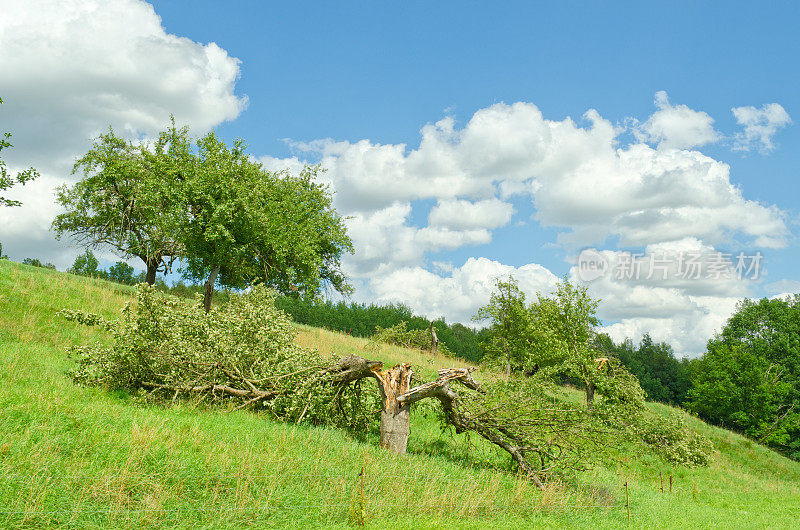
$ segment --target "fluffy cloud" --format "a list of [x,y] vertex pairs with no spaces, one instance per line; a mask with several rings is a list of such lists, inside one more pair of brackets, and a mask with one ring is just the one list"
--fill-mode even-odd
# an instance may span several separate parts
[[[462,129],[456,129],[452,117],[424,127],[419,148],[410,150],[403,144],[383,145],[364,140],[355,143],[326,140],[293,145],[307,156],[316,156],[328,171],[325,177],[336,191],[336,207],[345,212],[374,212],[395,203],[426,199],[441,201],[432,214],[431,222],[449,217],[465,200],[476,201],[471,208],[494,209],[499,223],[505,219],[496,196],[508,197],[515,194],[529,195],[536,209],[535,217],[544,225],[567,228],[560,242],[576,246],[601,243],[610,237],[617,237],[623,245],[643,245],[694,237],[716,244],[742,239],[747,243],[771,247],[783,246],[789,233],[779,210],[745,199],[740,190],[730,182],[730,166],[694,150],[681,150],[664,146],[664,142],[677,146],[677,127],[661,126],[662,140],[657,149],[641,142],[618,146],[621,130],[592,110],[585,113],[586,126],[580,126],[568,117],[559,121],[545,120],[537,107],[529,103],[499,104],[477,111]],[[672,123],[659,113],[696,116],[682,107],[666,106],[653,114],[652,123]],[[681,144],[687,145],[688,132]],[[703,128],[685,128],[697,132]]]
[[[763,261],[753,253],[743,257],[741,265],[737,256],[722,254],[710,246],[692,237],[683,240],[646,247],[641,253],[640,266],[632,267],[631,254],[617,251],[599,251],[609,265],[606,274],[588,283],[591,295],[602,300],[598,314],[602,320],[609,323],[604,329],[616,340],[631,338],[637,341],[648,332],[655,340],[670,342],[679,355],[695,356],[703,352],[708,339],[719,330],[741,299],[752,296],[759,279],[763,274]],[[576,265],[569,274],[576,279],[581,277]],[[754,259],[759,263],[754,269],[750,269]]]
[[756,149],[762,152],[768,152],[774,149],[772,138],[778,130],[790,124],[791,120],[788,114],[782,106],[776,103],[771,103],[758,108],[752,106],[734,107],[732,111],[738,124],[744,127],[743,131],[736,135],[734,149],[745,151]]
[[348,232],[357,250],[355,255],[345,257],[344,266],[347,271],[357,276],[371,276],[384,273],[401,267],[420,263],[426,252],[441,250],[452,250],[463,246],[484,244],[491,241],[491,235],[488,230],[481,228],[454,229],[446,226],[431,226],[420,228],[408,224],[408,217],[412,209],[411,203],[397,202],[385,208],[369,213],[355,213],[345,220]]
[[[234,119],[246,105],[246,99],[235,95],[234,89],[239,73],[239,62],[214,43],[202,44],[165,32],[160,19],[149,4],[136,0],[30,0],[23,2],[2,2],[0,22],[0,68],[4,103],[0,108],[3,131],[12,131],[14,147],[2,153],[11,167],[36,166],[43,174],[41,182],[13,190],[26,204],[21,208],[0,210],[0,238],[12,257],[17,257],[35,242],[36,256],[65,265],[62,249],[45,231],[57,210],[52,199],[54,186],[70,179],[70,168],[75,158],[88,149],[92,137],[112,126],[117,132],[132,138],[148,136],[163,128],[172,112],[179,123],[188,124],[195,133],[201,133],[224,121]],[[19,230],[26,231],[25,237],[18,237]]]
[[483,200],[485,201],[472,202],[464,200],[449,200],[439,201],[431,211],[428,217],[429,226],[438,226],[456,229],[476,229],[485,228],[492,229],[507,225],[514,213],[514,207],[509,203],[495,199]]
[[468,325],[475,325],[470,321],[477,308],[488,303],[496,278],[506,278],[511,275],[518,280],[520,287],[530,299],[534,299],[537,293],[549,294],[558,280],[550,271],[538,264],[529,264],[518,267],[509,266],[486,258],[470,258],[459,268],[455,268],[446,276],[439,276],[420,267],[406,267],[372,278],[369,282],[369,287],[379,302],[400,302],[408,305],[413,311],[434,318],[445,316],[449,322],[461,322]]
[[720,134],[716,132],[713,126],[714,120],[707,113],[691,109],[685,105],[671,105],[665,91],[658,91],[655,96],[655,104],[658,110],[635,131],[644,139],[655,143],[662,148],[684,149],[697,147],[715,142],[721,138]]
[[[274,170],[284,163],[297,171],[303,155],[314,157],[328,170],[325,177],[336,193],[335,204],[345,215],[358,253],[344,262],[359,286],[361,299],[406,303],[419,313],[464,322],[488,299],[493,277],[512,274],[528,283],[529,291],[546,290],[556,276],[536,263],[514,268],[486,258],[469,258],[460,268],[438,261],[425,268],[427,253],[490,242],[492,230],[510,222],[515,214],[508,198],[529,198],[534,208],[534,216],[542,225],[562,228],[557,240],[568,249],[610,241],[649,253],[702,252],[711,256],[719,246],[785,247],[789,232],[780,209],[746,199],[740,189],[731,183],[730,166],[691,148],[720,140],[710,116],[682,105],[671,105],[663,92],[656,95],[657,111],[633,130],[635,142],[621,144],[623,130],[590,109],[579,123],[571,119],[549,120],[531,103],[497,104],[478,110],[461,129],[450,116],[422,128],[420,146],[384,145],[367,140],[352,143],[323,140],[293,144],[302,156],[283,161],[272,159],[264,160]],[[676,279],[673,269],[669,280],[643,277],[635,281],[608,276],[591,284],[592,294],[602,299],[601,315],[614,339],[638,338],[647,331],[656,339],[670,341],[679,353],[689,355],[701,352],[706,340],[722,325],[740,299],[753,294],[754,282],[735,278]],[[436,199],[424,228],[411,225],[416,201]],[[623,253],[610,249],[608,259],[618,259]]]

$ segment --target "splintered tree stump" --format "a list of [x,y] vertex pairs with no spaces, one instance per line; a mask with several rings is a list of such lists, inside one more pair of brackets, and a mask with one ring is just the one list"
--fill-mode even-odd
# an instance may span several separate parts
[[379,381],[383,402],[383,409],[381,413],[380,430],[380,439],[381,447],[389,450],[397,454],[405,454],[410,430],[410,404],[400,403],[397,398],[409,392],[411,378],[413,374],[410,363],[398,364],[388,371],[381,371],[379,366],[372,368],[373,375]]

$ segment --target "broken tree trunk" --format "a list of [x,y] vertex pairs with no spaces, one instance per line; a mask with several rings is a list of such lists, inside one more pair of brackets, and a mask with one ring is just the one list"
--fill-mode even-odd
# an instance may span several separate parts
[[477,382],[471,376],[471,372],[475,369],[457,369],[453,368],[438,370],[439,377],[434,381],[416,387],[397,399],[404,404],[409,404],[430,397],[437,398],[441,402],[448,421],[456,428],[456,432],[474,431],[487,440],[507,451],[531,480],[540,488],[544,487],[538,476],[537,471],[530,463],[525,456],[523,447],[513,445],[501,436],[489,425],[460,413],[458,409],[458,394],[449,387],[451,381],[458,381],[470,389],[483,392]]
[[437,336],[433,322],[432,321],[430,325],[431,343],[431,351],[434,355],[438,352],[438,348],[439,340]]
[[379,367],[372,368],[373,376],[379,381],[383,404],[380,423],[380,442],[382,447],[398,454],[405,454],[410,430],[410,404],[401,403],[397,398],[409,392],[410,383],[413,372],[409,363],[399,364],[387,371],[381,371]]

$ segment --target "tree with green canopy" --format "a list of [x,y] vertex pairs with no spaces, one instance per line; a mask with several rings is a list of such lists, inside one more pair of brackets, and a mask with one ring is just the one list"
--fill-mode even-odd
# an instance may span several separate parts
[[64,186],[58,190],[58,201],[68,210],[54,219],[53,228],[59,236],[67,232],[89,247],[107,246],[127,257],[140,257],[147,268],[145,282],[154,284],[157,271],[167,272],[175,260],[181,260],[184,277],[205,282],[204,307],[209,311],[215,284],[240,289],[259,281],[287,294],[315,297],[328,286],[345,293],[350,290],[339,264],[343,253],[353,251],[341,217],[336,215],[328,189],[316,182],[320,167],[307,167],[297,177],[284,172],[270,173],[245,152],[244,142],[238,139],[230,148],[213,131],[198,140],[194,148],[187,128],[177,128],[174,121],[153,143],[127,141],[111,131],[100,136],[89,152],[76,162],[73,172],[83,172],[83,178],[71,188]]
[[489,320],[489,335],[485,345],[484,362],[502,365],[507,380],[513,370],[529,370],[535,365],[531,315],[525,301],[525,295],[514,278],[510,277],[506,279],[497,278],[488,304],[480,308],[473,319],[477,321]]
[[566,362],[571,368],[571,375],[584,381],[588,404],[592,403],[597,372],[596,352],[592,345],[595,334],[594,328],[600,323],[595,315],[599,301],[590,297],[586,287],[571,283],[566,277],[559,282],[552,296],[537,294],[537,300],[529,305],[525,304],[525,296],[512,276],[507,280],[498,279],[488,305],[479,309],[476,319],[490,319],[490,333],[486,348],[487,358],[490,362],[500,360],[505,364],[506,377],[513,370],[522,370],[532,374],[541,368]]
[[800,294],[781,299],[744,300],[719,333],[709,341],[706,352],[691,368],[692,387],[689,391],[687,407],[705,420],[737,430],[794,458],[800,458]]
[[68,233],[78,242],[88,248],[106,247],[128,258],[136,257],[141,259],[146,268],[145,281],[149,284],[154,284],[157,272],[167,272],[181,250],[169,220],[177,213],[173,195],[169,190],[170,177],[183,166],[185,153],[176,152],[168,142],[188,133],[184,130],[176,130],[173,122],[170,136],[162,134],[155,144],[137,143],[118,137],[113,130],[99,136],[89,151],[74,164],[72,174],[81,173],[84,177],[71,187],[64,185],[57,189],[57,202],[67,210],[55,218],[51,226],[58,238]]
[[350,289],[340,268],[342,254],[353,250],[342,219],[335,211],[327,188],[315,182],[319,168],[306,168],[297,177],[284,172],[270,173],[246,154],[244,142],[236,140],[231,148],[212,132],[197,141],[198,150],[193,167],[182,182],[181,200],[185,201],[184,216],[179,231],[183,248],[184,274],[194,280],[205,279],[203,306],[209,311],[215,283],[239,289],[257,281],[288,294],[316,297],[327,285],[346,294]]

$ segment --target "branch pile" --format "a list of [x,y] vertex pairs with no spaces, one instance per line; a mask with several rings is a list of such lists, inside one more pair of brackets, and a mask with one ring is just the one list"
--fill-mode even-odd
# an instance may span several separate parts
[[348,363],[346,358],[332,364],[313,350],[302,348],[293,342],[296,334],[287,317],[274,307],[274,292],[258,285],[245,295],[231,297],[230,302],[206,314],[198,300],[183,300],[165,294],[145,285],[139,285],[136,303],[126,305],[119,320],[107,321],[96,315],[64,310],[61,314],[71,320],[105,327],[114,335],[110,345],[96,344],[74,348],[71,352],[78,365],[71,373],[77,383],[114,389],[125,389],[147,401],[166,402],[187,398],[206,403],[225,404],[232,408],[250,408],[266,410],[281,420],[343,426],[363,434],[371,427],[374,409],[379,406],[374,392],[361,392],[361,380],[372,365],[358,366]]

